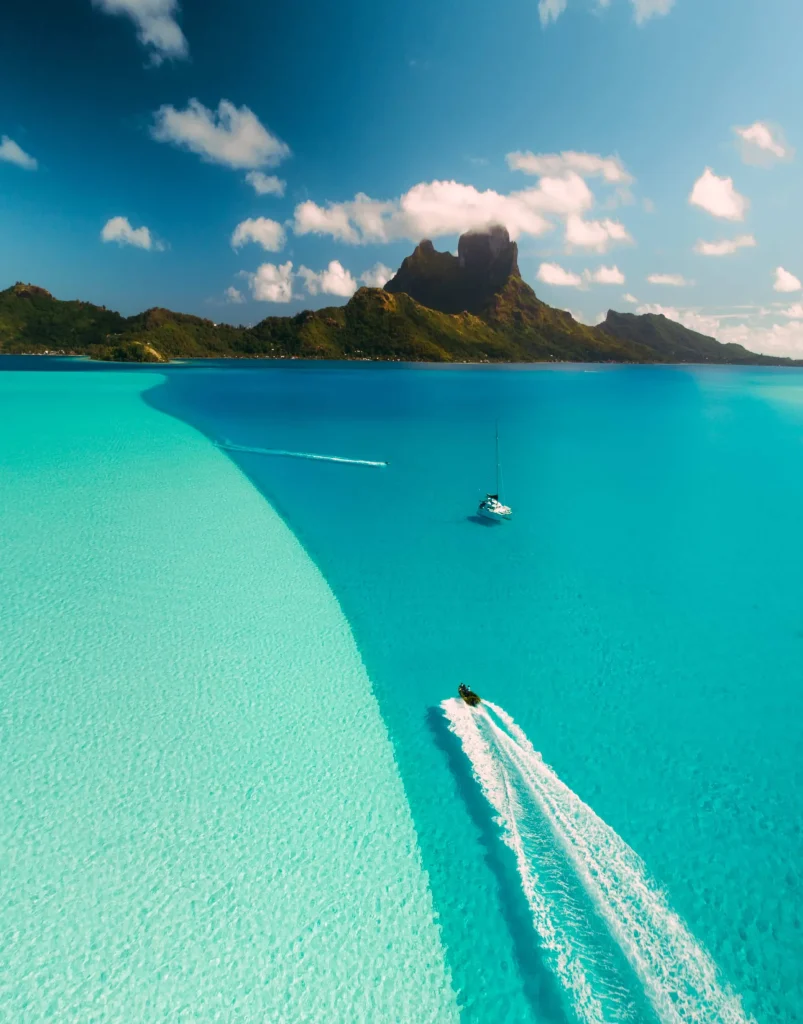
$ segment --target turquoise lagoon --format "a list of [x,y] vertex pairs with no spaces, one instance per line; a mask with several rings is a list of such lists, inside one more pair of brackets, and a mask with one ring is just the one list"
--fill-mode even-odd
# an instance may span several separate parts
[[[69,362],[63,371],[2,374],[3,580],[2,648],[4,777],[3,840],[4,1003],[16,999],[17,1019],[368,1021],[459,1020],[473,1024],[591,1021],[790,1022],[803,1019],[801,758],[803,373],[760,369],[623,367],[423,367],[241,363],[111,371]],[[440,707],[464,680],[501,708],[502,731],[456,736],[454,706]],[[481,490],[492,487],[494,421],[502,435],[503,491],[516,521],[488,528],[472,516]],[[385,469],[218,449],[225,444],[390,463]]]

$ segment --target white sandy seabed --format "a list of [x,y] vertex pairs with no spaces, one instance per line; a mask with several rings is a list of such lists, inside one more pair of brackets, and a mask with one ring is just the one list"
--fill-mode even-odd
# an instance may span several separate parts
[[229,460],[194,430],[151,409],[141,395],[160,378],[132,373],[0,373],[0,868],[0,1003],[7,1020],[71,1024],[203,1021],[326,1024],[455,1022],[458,1014],[412,821],[384,725],[347,623],[327,584],[284,523]]

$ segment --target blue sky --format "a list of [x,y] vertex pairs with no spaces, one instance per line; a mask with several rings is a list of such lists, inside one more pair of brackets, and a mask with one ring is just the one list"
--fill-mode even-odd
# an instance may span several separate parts
[[63,298],[79,297],[131,313],[155,304],[235,323],[344,301],[359,283],[380,283],[422,236],[453,250],[459,231],[500,220],[519,238],[521,272],[542,298],[592,323],[606,310],[664,310],[692,327],[766,351],[803,355],[803,204],[799,166],[803,7],[797,0],[481,0],[273,4],[231,0],[227,4],[187,0],[48,0],[37,5],[10,5],[0,43],[0,284],[31,280]]

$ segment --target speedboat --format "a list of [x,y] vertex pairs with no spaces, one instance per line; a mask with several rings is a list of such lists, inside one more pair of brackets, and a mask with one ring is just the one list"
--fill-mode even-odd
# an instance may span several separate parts
[[460,684],[458,687],[458,693],[464,702],[471,707],[475,707],[481,703],[481,698],[464,684]]

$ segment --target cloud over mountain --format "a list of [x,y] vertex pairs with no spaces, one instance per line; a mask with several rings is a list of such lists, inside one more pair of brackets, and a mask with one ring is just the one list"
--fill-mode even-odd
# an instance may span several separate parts
[[348,270],[346,270],[338,260],[331,260],[326,269],[320,272],[315,272],[304,266],[299,267],[298,274],[304,281],[307,292],[311,295],[316,295],[320,293],[346,297],[353,295],[358,286],[357,282]]
[[280,265],[268,263],[261,264],[254,273],[247,275],[253,298],[258,301],[263,301],[281,303],[289,303],[292,298],[293,265],[290,260]]

